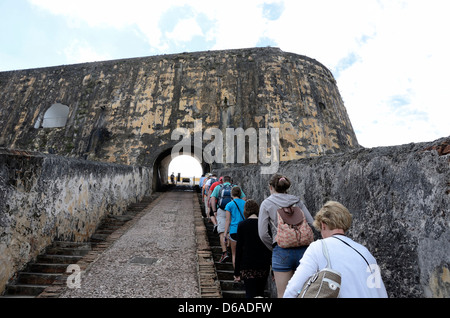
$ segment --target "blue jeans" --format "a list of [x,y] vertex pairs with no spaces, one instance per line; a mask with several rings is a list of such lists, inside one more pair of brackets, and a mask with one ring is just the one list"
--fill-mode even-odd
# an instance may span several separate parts
[[273,248],[272,259],[272,267],[273,271],[280,272],[284,272],[295,271],[299,265],[300,260],[303,256],[303,255],[307,248],[307,246],[304,246],[296,248],[282,248],[277,245]]

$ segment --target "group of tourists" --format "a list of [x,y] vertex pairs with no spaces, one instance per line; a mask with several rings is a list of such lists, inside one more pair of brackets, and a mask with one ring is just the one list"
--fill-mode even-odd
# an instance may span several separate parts
[[[272,272],[278,297],[293,298],[298,297],[311,282],[309,278],[320,270],[329,267],[340,274],[340,282],[331,284],[332,288],[338,288],[339,298],[382,298],[388,296],[376,261],[368,249],[352,240],[346,234],[352,223],[352,216],[345,206],[335,201],[329,201],[313,217],[304,203],[296,196],[286,193],[292,184],[288,177],[278,174],[273,175],[268,185],[270,195],[259,204],[254,199],[248,199],[242,188],[234,184],[231,177],[209,174],[201,179],[202,197],[206,215],[214,225],[214,232],[218,234],[222,251],[220,262],[232,261],[235,281],[244,281],[247,298],[264,297],[264,291],[269,276]],[[314,240],[314,229],[321,234],[322,239]]]

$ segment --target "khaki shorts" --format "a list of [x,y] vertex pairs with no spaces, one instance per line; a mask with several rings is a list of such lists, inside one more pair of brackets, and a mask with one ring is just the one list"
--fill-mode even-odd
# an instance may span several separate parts
[[225,210],[218,208],[217,213],[217,217],[216,215],[217,221],[217,229],[219,234],[225,232],[226,214]]

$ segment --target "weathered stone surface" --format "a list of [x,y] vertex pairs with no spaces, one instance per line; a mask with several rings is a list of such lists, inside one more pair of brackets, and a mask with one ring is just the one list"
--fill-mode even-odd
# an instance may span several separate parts
[[187,192],[167,192],[160,196],[159,200],[148,207],[136,223],[131,227],[103,253],[99,257],[81,277],[81,289],[67,289],[60,297],[65,298],[195,298],[200,297],[197,262],[197,249],[194,230],[194,211],[193,198],[195,194]]
[[[307,57],[283,52],[275,47],[169,55],[0,73],[0,146],[15,150],[0,153],[0,285],[55,237],[62,236],[82,240],[90,234],[100,218],[107,213],[119,213],[126,204],[150,192],[167,172],[171,150],[180,140],[171,140],[171,133],[178,128],[193,128],[196,121],[201,120],[203,131],[209,128],[219,128],[225,137],[227,128],[280,128],[280,171],[291,177],[294,184],[291,192],[301,197],[314,215],[327,200],[333,199],[344,203],[355,216],[350,235],[368,247],[378,260],[390,297],[450,297],[449,205],[450,185],[449,164],[450,138],[428,143],[369,149],[360,149],[332,74],[320,63]],[[243,187],[248,196],[261,202],[268,193],[269,175],[260,175],[260,165],[235,166],[230,170],[219,164],[214,167],[233,176]],[[60,105],[63,111],[51,114],[57,117],[69,108],[68,118],[46,118],[53,105]],[[57,154],[63,156],[35,155],[26,151]],[[61,128],[44,128],[56,123],[61,124]],[[67,157],[88,159],[92,161],[74,160]],[[109,165],[105,162],[129,165]],[[202,147],[210,142],[203,140]]]
[[[281,140],[281,160],[285,161],[347,150],[358,146],[357,141],[335,81],[330,71],[320,63],[308,57],[283,52],[275,47],[236,50],[199,52],[195,53],[157,56],[0,73],[0,147],[29,150],[124,164],[152,166],[160,154],[171,149],[178,141],[171,141],[171,134],[177,127],[193,128],[194,120],[202,120],[204,130],[211,127],[221,129],[225,135],[226,128],[279,128]],[[41,128],[45,113],[54,103],[70,107],[66,125],[61,128]]]
[[[431,143],[410,144],[401,146],[354,150],[347,153],[298,160],[282,163],[279,171],[291,178],[293,185],[289,193],[297,195],[304,201],[313,216],[327,200],[335,200],[344,204],[352,212],[354,219],[349,235],[367,247],[374,255],[379,263],[384,281],[390,297],[449,297],[450,285],[449,273],[450,261],[450,156],[439,151],[442,145],[448,145],[450,137]],[[240,184],[249,198],[256,199],[260,204],[269,194],[268,184],[271,175],[260,175],[260,167],[248,166],[235,169],[227,169],[220,171],[220,175],[229,174]]]
[[0,294],[10,277],[23,266],[34,258],[55,239],[63,240],[86,241],[93,234],[102,218],[109,214],[122,214],[128,205],[141,199],[151,191],[151,183],[152,173],[151,169],[78,160],[61,157],[0,149]]

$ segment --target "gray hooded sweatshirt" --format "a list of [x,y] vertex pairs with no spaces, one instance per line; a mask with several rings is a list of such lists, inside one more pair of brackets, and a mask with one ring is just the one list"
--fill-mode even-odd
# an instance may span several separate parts
[[287,207],[295,204],[301,208],[305,215],[308,224],[312,226],[313,220],[312,216],[302,201],[297,197],[293,195],[280,193],[274,193],[262,202],[260,208],[258,220],[258,229],[259,235],[263,243],[271,250],[273,250],[273,244],[276,243],[275,236],[276,238],[278,222],[277,217],[277,209],[280,207]]

